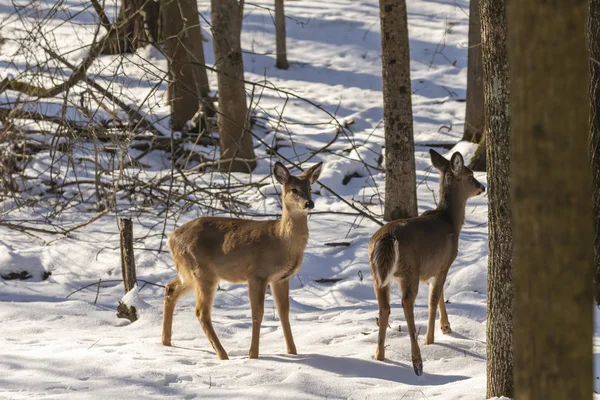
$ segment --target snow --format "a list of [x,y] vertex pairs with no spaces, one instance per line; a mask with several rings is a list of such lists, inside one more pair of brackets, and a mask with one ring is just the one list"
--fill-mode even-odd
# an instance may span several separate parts
[[[251,318],[246,286],[222,282],[215,298],[212,323],[231,360],[218,361],[194,314],[195,296],[181,298],[175,312],[172,348],[160,345],[163,288],[142,283],[124,297],[121,278],[118,223],[115,214],[108,214],[66,237],[38,234],[44,241],[0,227],[0,273],[27,271],[33,276],[27,280],[0,280],[0,343],[0,399],[93,399],[118,398],[157,399],[161,398],[294,399],[346,398],[357,399],[482,399],[485,394],[485,344],[487,245],[487,195],[469,200],[457,258],[444,285],[452,333],[443,336],[436,321],[435,345],[422,345],[427,321],[427,286],[421,285],[414,312],[424,364],[424,376],[416,377],[410,363],[410,347],[398,286],[392,287],[392,310],[385,362],[373,361],[377,338],[377,307],[367,255],[367,242],[379,226],[365,218],[352,215],[314,213],[309,220],[310,237],[301,270],[291,282],[291,325],[299,355],[287,356],[281,328],[270,292],[266,295],[265,318],[261,328],[260,359],[248,360],[251,332]],[[278,143],[280,154],[306,167],[324,160],[320,181],[357,206],[381,215],[385,176],[378,170],[383,142],[379,9],[377,0],[322,2],[312,0],[286,1],[289,70],[275,69],[275,40],[271,14],[262,7],[272,7],[272,2],[246,3],[243,35],[244,60],[247,81],[286,89],[296,97],[264,88],[259,105],[253,99],[254,114],[262,125],[256,129],[266,144]],[[408,0],[419,213],[435,207],[440,174],[429,163],[428,148],[462,152],[467,164],[476,147],[461,141],[464,118],[467,51],[468,0]],[[166,84],[159,79],[167,65],[158,51],[148,48],[129,56],[115,68],[117,57],[103,56],[89,72],[132,105],[148,97],[141,110],[167,132]],[[119,216],[134,216],[137,277],[163,286],[177,277],[173,265],[162,238],[163,223],[166,232],[206,212],[197,206],[165,222],[162,215],[135,214],[136,209],[123,198],[118,199]],[[88,1],[68,0],[44,22],[42,30],[76,65],[85,54],[80,45],[91,43],[96,21]],[[250,213],[276,214],[280,213],[279,187],[268,173],[275,160],[261,145],[256,149],[260,162],[251,177],[236,174],[235,179],[264,184],[244,197],[251,206]],[[31,76],[17,41],[8,40],[0,52],[0,76]],[[23,38],[23,26],[37,22],[35,12],[22,19],[15,18],[11,1],[0,0],[3,38]],[[314,186],[315,212],[355,212],[325,189]],[[157,178],[171,173],[164,152],[154,151],[137,160],[148,167],[142,179]],[[52,223],[68,228],[96,216],[92,209],[70,209]],[[47,178],[50,155],[41,151],[28,166],[28,172]],[[27,208],[3,216],[8,220],[43,223],[42,215]],[[119,300],[137,308],[140,319],[133,323],[115,316]],[[312,153],[330,142],[337,132],[331,116],[341,122],[355,120],[324,153]],[[60,114],[62,103],[48,100],[27,105],[33,109]],[[197,182],[220,184],[227,179],[217,173],[190,177]],[[209,27],[203,22],[207,63],[214,63]],[[94,178],[94,168],[78,168],[79,179]],[[199,1],[202,16],[210,22],[209,1]],[[41,2],[38,18],[43,18],[55,2]],[[63,178],[74,176],[67,163],[56,172]],[[118,5],[107,1],[106,11],[112,20]],[[216,150],[202,146],[197,152],[214,158]],[[318,278],[340,278],[335,284],[316,284]],[[113,159],[108,154],[98,162],[108,169]],[[329,247],[325,242],[350,242],[348,247]],[[10,199],[0,203],[2,212],[15,206]],[[90,145],[80,143],[80,154],[90,154]],[[101,279],[101,286],[74,292]],[[484,172],[474,176],[487,187]],[[48,187],[40,183],[34,190],[42,194]],[[16,96],[6,93],[3,102],[16,100]],[[284,113],[285,123],[278,124],[279,113]],[[215,76],[210,75],[211,87],[216,88]],[[319,111],[303,99],[322,106]],[[110,115],[100,109],[98,119]],[[121,69],[113,83],[114,68]],[[144,72],[135,64],[144,61]],[[130,150],[132,158],[142,153]]]

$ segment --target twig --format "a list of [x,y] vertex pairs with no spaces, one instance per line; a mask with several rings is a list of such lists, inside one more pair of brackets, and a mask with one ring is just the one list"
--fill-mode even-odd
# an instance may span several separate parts
[[96,295],[94,302],[95,305],[97,302],[100,290],[100,286],[102,281],[101,277],[98,282],[97,290]]

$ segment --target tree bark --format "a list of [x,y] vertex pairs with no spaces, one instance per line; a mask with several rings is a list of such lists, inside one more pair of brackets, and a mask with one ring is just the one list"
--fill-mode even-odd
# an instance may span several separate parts
[[485,130],[478,145],[473,157],[468,167],[475,171],[486,171],[487,157],[486,149],[487,147],[486,132]]
[[466,95],[466,110],[463,140],[480,144],[484,130],[484,104],[483,73],[481,39],[481,25],[479,9],[479,0],[470,0],[468,46],[467,86]]
[[276,48],[277,56],[276,67],[280,69],[288,69],[289,65],[287,60],[286,39],[285,17],[284,10],[284,0],[275,0],[275,17],[276,39]]
[[416,182],[411,93],[409,42],[407,22],[407,12],[405,0],[380,0],[380,10],[382,53],[382,67],[385,143],[385,163],[386,169],[385,188],[384,218],[388,221],[417,216]]
[[196,0],[167,0],[162,2],[162,21],[165,44],[169,67],[169,84],[168,91],[171,108],[171,125],[173,130],[181,131],[187,122],[197,113],[203,102],[208,96],[209,88],[204,56],[203,43],[199,20],[197,4]]
[[506,43],[507,31],[504,0],[481,0],[480,3],[485,121],[484,146],[487,153],[489,244],[488,268],[487,329],[486,351],[487,357],[487,391],[486,398],[506,396],[512,398],[514,394],[513,365],[513,324],[512,239],[510,193],[510,173],[511,169],[510,150],[510,129],[509,67]]
[[588,84],[589,69],[586,38],[587,1],[554,1],[522,0],[507,2],[508,44],[512,122],[511,147],[511,191],[514,241],[513,268],[515,299],[514,327],[515,397],[520,400],[537,399],[591,399],[593,391],[592,337],[593,333],[593,229],[591,177],[587,146],[589,113]]
[[133,53],[137,49],[151,43],[157,43],[162,42],[163,36],[161,21],[161,2],[150,0],[121,0],[121,5],[118,16],[114,23],[120,28],[109,34],[111,35],[101,53],[114,55],[119,54]]
[[245,89],[244,84],[244,71],[240,39],[242,23],[242,14],[241,6],[237,0],[211,0],[212,13],[211,13],[214,43],[215,65],[218,72],[218,81],[219,101],[218,120],[221,156],[221,170],[236,172],[251,172],[256,166],[254,150],[251,135],[248,130],[248,120]]
[[595,220],[594,245],[595,253],[594,257],[595,273],[595,295],[597,304],[600,305],[600,0],[590,0],[590,9],[588,25],[588,41],[590,57],[590,86],[589,90],[590,96],[590,126],[589,147],[592,168],[593,186],[594,222]]

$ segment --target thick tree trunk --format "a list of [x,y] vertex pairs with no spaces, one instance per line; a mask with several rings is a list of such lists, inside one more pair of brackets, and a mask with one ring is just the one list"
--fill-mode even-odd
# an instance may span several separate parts
[[[150,0],[121,0],[121,5],[118,17],[114,23],[120,28],[115,30],[107,45],[102,49],[102,54],[119,54],[132,53],[137,49],[146,45],[149,43],[162,42],[163,36],[161,21],[161,2]],[[138,14],[137,10],[144,11]]]
[[201,106],[203,100],[208,96],[209,88],[204,57],[202,36],[199,21],[197,4],[195,0],[167,0],[162,2],[162,21],[169,66],[169,101],[171,105],[171,125],[173,130],[181,132],[187,121],[192,119]]
[[600,0],[590,0],[590,10],[588,26],[588,40],[590,56],[590,71],[591,71],[589,92],[590,94],[590,154],[592,167],[593,187],[593,198],[595,222],[594,242],[595,254],[594,258],[595,270],[595,293],[596,301],[600,306]]
[[486,157],[487,153],[486,152],[487,143],[486,136],[486,131],[485,131],[481,138],[481,140],[478,145],[474,155],[470,162],[469,167],[475,171],[485,171],[487,162]]
[[380,0],[381,37],[382,43],[382,70],[384,110],[386,185],[385,193],[384,218],[388,221],[417,216],[416,182],[412,112],[410,70],[410,63],[406,0]]
[[512,241],[510,191],[510,128],[509,68],[506,43],[507,32],[504,0],[480,0],[481,20],[485,117],[486,124],[484,138],[487,155],[489,240],[488,272],[487,327],[486,353],[487,357],[487,398],[504,396],[512,398],[514,393],[513,368],[513,296],[512,273]]
[[587,144],[589,112],[588,83],[589,69],[586,39],[587,2],[581,0],[543,2],[536,0],[507,1],[508,44],[512,122],[511,194],[513,218],[514,252],[513,267],[515,298],[514,328],[515,398],[521,400],[536,399],[591,399],[593,391],[592,339],[593,331],[593,227],[591,178]]
[[239,172],[250,172],[255,168],[256,164],[251,135],[248,130],[248,120],[245,89],[244,84],[244,71],[240,39],[242,23],[242,14],[241,6],[237,0],[211,0],[212,14],[213,39],[215,58],[215,66],[218,72],[219,111],[218,120],[221,156],[221,169],[226,171]]
[[468,43],[468,60],[467,73],[466,110],[463,140],[477,143],[481,142],[484,129],[484,105],[483,72],[481,42],[481,25],[479,11],[479,0],[470,0],[470,7]]
[[277,56],[276,67],[280,69],[288,69],[289,65],[287,60],[286,39],[285,17],[284,10],[284,0],[275,0],[275,17],[276,39],[276,48]]

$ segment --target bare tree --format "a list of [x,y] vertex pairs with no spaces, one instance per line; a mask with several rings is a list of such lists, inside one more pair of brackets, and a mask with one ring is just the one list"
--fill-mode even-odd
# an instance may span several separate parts
[[285,17],[284,10],[284,0],[275,0],[275,17],[276,39],[276,46],[277,58],[276,67],[280,69],[288,69],[289,65],[287,60],[286,39]]
[[588,24],[588,40],[590,56],[590,86],[589,90],[590,96],[590,132],[589,141],[592,170],[593,184],[593,196],[595,223],[594,243],[595,253],[594,261],[595,267],[595,291],[596,301],[600,306],[600,0],[590,0],[590,8]]
[[188,120],[192,119],[208,96],[209,88],[205,63],[202,37],[199,20],[197,4],[196,0],[167,0],[162,2],[162,20],[163,30],[169,67],[169,85],[168,92],[171,105],[171,125],[174,130],[181,131]]
[[593,229],[591,177],[587,151],[589,109],[588,88],[589,67],[586,46],[587,2],[522,0],[507,2],[508,44],[512,122],[511,194],[513,218],[514,252],[513,267],[515,298],[514,329],[515,399],[592,399],[593,377],[592,341],[593,335]]
[[478,143],[481,141],[484,131],[484,94],[481,37],[481,25],[479,7],[479,0],[470,0],[469,21],[468,48],[467,83],[466,98],[466,110],[463,140]]
[[244,84],[244,71],[240,39],[242,24],[242,4],[235,0],[211,0],[212,14],[212,25],[214,42],[215,64],[218,74],[219,109],[218,122],[219,129],[222,169],[234,172],[250,172],[255,168],[256,162],[251,135],[248,131],[248,120],[245,89]]
[[380,0],[380,10],[382,53],[382,67],[385,143],[385,166],[386,170],[384,216],[385,220],[390,221],[402,218],[417,216],[416,182],[412,112],[409,45],[406,4],[405,0]]
[[[132,53],[137,49],[153,42],[162,42],[163,36],[161,18],[160,19],[162,2],[151,0],[121,0],[121,4],[115,24],[118,28],[109,33],[110,37],[102,51],[102,54],[119,54]],[[106,28],[109,23],[100,4],[97,0],[92,0],[92,4],[99,15]]]
[[488,209],[489,231],[487,333],[487,398],[504,396],[512,398],[514,393],[513,372],[513,297],[512,274],[512,240],[510,194],[510,127],[509,70],[507,51],[506,10],[504,0],[480,0],[481,28],[485,121],[484,141],[486,139],[488,188],[489,204]]

